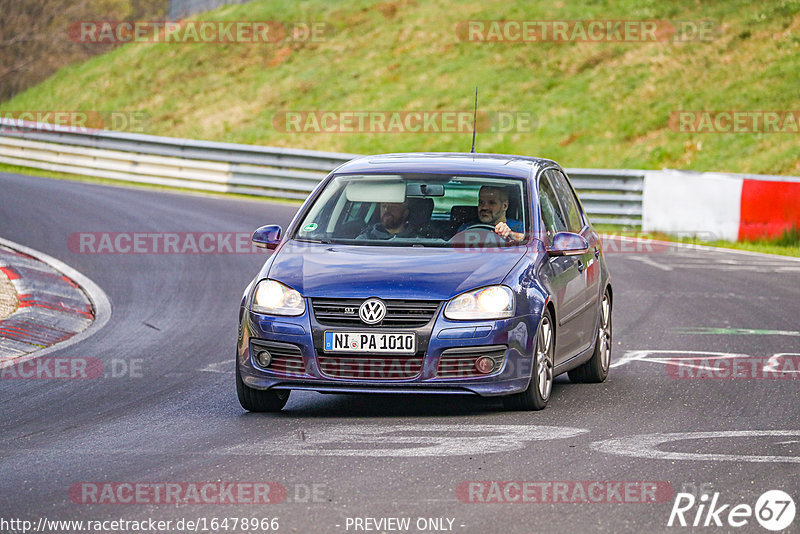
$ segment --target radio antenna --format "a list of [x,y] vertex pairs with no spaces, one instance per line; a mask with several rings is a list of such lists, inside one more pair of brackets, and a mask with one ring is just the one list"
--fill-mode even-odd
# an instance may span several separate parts
[[475,103],[474,108],[473,129],[473,133],[471,153],[475,153],[475,148],[476,128],[477,106],[478,88],[476,85],[475,92]]

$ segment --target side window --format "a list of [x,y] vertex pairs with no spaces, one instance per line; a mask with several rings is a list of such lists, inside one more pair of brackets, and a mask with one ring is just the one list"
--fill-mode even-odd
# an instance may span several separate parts
[[364,222],[368,213],[370,215],[375,206],[371,203],[357,202],[349,203],[341,223],[349,223],[355,221]]
[[551,179],[553,187],[556,193],[565,216],[568,231],[576,233],[580,233],[584,225],[584,223],[578,202],[565,176],[560,172],[551,169],[546,172]]
[[557,232],[567,231],[567,226],[556,196],[555,192],[550,182],[549,176],[545,173],[540,176],[539,189],[539,198],[541,213],[546,232],[550,240]]

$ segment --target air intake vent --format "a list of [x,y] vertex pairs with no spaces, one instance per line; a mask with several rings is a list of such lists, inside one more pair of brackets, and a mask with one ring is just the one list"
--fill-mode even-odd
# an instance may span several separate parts
[[412,300],[383,300],[387,308],[386,316],[380,323],[373,325],[367,325],[361,321],[358,312],[359,308],[365,299],[339,299],[315,298],[311,300],[315,318],[321,325],[396,328],[412,328],[424,326],[434,318],[440,305],[440,301]]
[[251,340],[251,354],[255,354],[260,350],[267,350],[271,356],[271,361],[268,367],[262,368],[268,371],[287,376],[302,376],[307,374],[300,347],[292,344],[260,340]]
[[410,357],[382,356],[317,356],[321,373],[329,377],[359,380],[396,380],[413,379],[420,375],[424,357],[420,354]]

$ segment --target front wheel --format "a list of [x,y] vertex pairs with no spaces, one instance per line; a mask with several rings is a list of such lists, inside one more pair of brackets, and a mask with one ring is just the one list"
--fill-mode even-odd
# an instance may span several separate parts
[[569,379],[575,383],[600,383],[605,381],[608,376],[611,358],[612,336],[611,299],[607,289],[602,298],[599,312],[598,327],[596,334],[595,347],[594,352],[590,360],[578,367],[568,372]]
[[290,392],[289,390],[282,391],[262,390],[251,388],[245,384],[241,377],[238,359],[237,357],[236,366],[236,388],[239,401],[241,406],[246,410],[253,412],[278,412],[284,407],[288,400]]
[[554,350],[552,321],[549,311],[545,311],[538,328],[536,336],[536,343],[531,380],[527,389],[523,392],[502,398],[506,409],[515,410],[541,410],[545,408],[549,400],[552,389],[553,379],[553,356]]

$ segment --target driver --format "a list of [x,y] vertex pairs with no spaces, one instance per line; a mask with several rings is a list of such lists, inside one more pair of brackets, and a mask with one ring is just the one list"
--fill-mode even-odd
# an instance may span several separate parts
[[383,240],[398,237],[416,237],[417,231],[409,222],[409,210],[407,202],[397,203],[382,202],[380,205],[380,222],[376,223],[368,228],[356,238],[360,240],[371,239]]
[[478,211],[478,221],[464,224],[458,229],[457,233],[479,224],[494,226],[494,232],[505,239],[515,242],[520,242],[524,240],[524,228],[522,222],[506,217],[506,212],[509,206],[508,193],[504,187],[494,186],[482,186],[479,192]]

